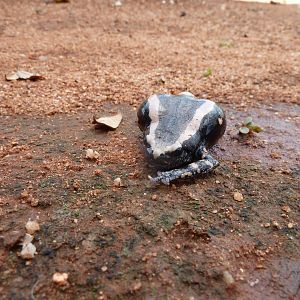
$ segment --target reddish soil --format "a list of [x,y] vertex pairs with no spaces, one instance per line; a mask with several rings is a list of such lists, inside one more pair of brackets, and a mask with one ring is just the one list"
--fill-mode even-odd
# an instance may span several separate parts
[[[299,230],[300,204],[300,96],[299,89],[300,9],[296,6],[289,6],[221,1],[177,1],[174,5],[157,1],[125,1],[121,7],[114,7],[114,1],[72,1],[68,3],[50,3],[17,0],[0,2],[0,120],[1,124],[0,145],[0,299],[277,299],[300,299],[300,234]],[[155,173],[144,160],[140,133],[136,123],[136,107],[152,93],[176,93],[186,89],[198,96],[216,100],[226,110],[229,128],[221,141],[211,152],[222,163],[213,174],[188,181],[177,181],[171,186],[152,186],[146,175]],[[41,229],[33,235],[37,253],[32,260],[27,261],[19,257],[27,219],[38,219]],[[117,131],[95,130],[91,121],[93,115],[103,115],[122,110],[124,118]],[[265,130],[259,134],[243,137],[237,135],[237,126],[249,115]],[[24,70],[44,76],[46,80],[5,82],[5,75],[17,70]],[[51,278],[56,271],[69,274],[67,285],[59,286]],[[87,147],[100,152],[100,156],[95,162],[84,158]],[[229,285],[224,278],[224,271],[229,271],[235,282]],[[237,191],[243,194],[242,202],[235,201],[232,194]],[[124,187],[114,187],[113,180],[121,177]],[[38,206],[31,206],[32,199],[38,199]],[[203,76],[209,68],[213,71],[210,76]]]

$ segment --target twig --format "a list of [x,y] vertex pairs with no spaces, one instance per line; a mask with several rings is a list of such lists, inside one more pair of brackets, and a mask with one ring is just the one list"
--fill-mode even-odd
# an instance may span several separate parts
[[37,285],[39,281],[39,276],[34,284],[31,289],[31,300],[36,300],[35,296],[34,295],[34,290]]

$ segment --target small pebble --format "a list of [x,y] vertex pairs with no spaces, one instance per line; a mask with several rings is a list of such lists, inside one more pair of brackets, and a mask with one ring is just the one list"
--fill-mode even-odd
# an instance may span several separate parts
[[291,212],[291,210],[289,206],[283,206],[281,209],[287,213]]
[[20,196],[22,199],[27,199],[29,196],[29,192],[27,190],[23,190]]
[[122,6],[122,2],[120,0],[116,0],[114,5],[116,6],[114,7],[121,7]]
[[117,177],[119,178],[114,179],[113,184],[115,187],[122,187],[123,185],[121,178]]
[[58,273],[54,273],[52,278],[54,283],[55,283],[61,286],[67,285],[68,281],[67,282],[68,278],[68,274],[66,273],[62,273],[56,272]]
[[26,159],[32,159],[33,157],[34,156],[30,153],[27,153],[25,156]]
[[256,281],[249,281],[250,288],[251,287],[253,287],[259,283],[259,279],[254,280]]
[[34,207],[38,206],[39,202],[40,201],[36,198],[33,198],[32,196],[30,203],[31,206]]
[[78,191],[80,189],[81,185],[79,181],[77,180],[75,180],[73,184],[73,187],[75,191]]
[[32,259],[36,253],[36,247],[31,243],[33,239],[33,236],[29,234],[25,234],[25,235],[22,246],[22,250],[20,254],[20,256],[24,259]]
[[280,229],[280,226],[278,222],[277,221],[273,221],[272,224],[275,229]]
[[25,227],[28,234],[34,234],[35,232],[40,230],[40,227],[37,221],[30,221],[30,220],[26,223]]
[[158,197],[155,193],[154,196],[153,194],[151,198],[154,202],[155,201],[159,198]]
[[102,272],[106,272],[108,269],[108,267],[106,266],[102,266],[101,268]]
[[233,194],[234,198],[234,200],[235,200],[239,202],[243,201],[243,199],[244,199],[242,194],[239,192],[234,192],[234,196]]
[[223,274],[223,279],[225,283],[229,286],[233,284],[234,284],[235,281],[233,277],[228,271],[224,271]]
[[294,227],[293,223],[288,223],[287,227],[290,229],[292,229]]
[[133,285],[133,289],[134,291],[138,291],[142,286],[142,283],[139,281],[137,282]]
[[95,160],[99,158],[100,156],[100,154],[96,151],[95,151],[92,149],[87,149],[86,152],[86,159],[93,160]]
[[34,256],[36,252],[36,247],[31,243],[29,243],[25,245],[24,244],[22,250],[20,254],[20,256],[24,259],[30,259],[34,258]]
[[95,176],[98,176],[102,174],[102,170],[100,169],[96,169],[94,172]]

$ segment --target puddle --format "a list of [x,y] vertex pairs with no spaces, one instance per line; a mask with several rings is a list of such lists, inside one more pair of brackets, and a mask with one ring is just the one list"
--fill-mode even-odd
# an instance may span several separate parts
[[[259,162],[263,165],[271,166],[276,165],[283,165],[287,167],[293,167],[300,162],[300,105],[277,104],[273,106],[262,106],[258,108],[252,108],[247,111],[236,111],[229,107],[223,107],[227,114],[228,124],[226,134],[220,142],[221,151],[215,150],[224,159],[236,160],[245,158]],[[262,127],[265,131],[248,138],[237,135],[238,130],[237,127],[248,116],[252,117],[254,122]]]

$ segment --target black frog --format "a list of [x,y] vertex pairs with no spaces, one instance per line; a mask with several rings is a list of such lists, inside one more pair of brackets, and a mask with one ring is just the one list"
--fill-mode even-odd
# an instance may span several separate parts
[[168,185],[172,181],[179,178],[190,177],[200,174],[204,174],[209,172],[218,166],[219,162],[207,153],[207,150],[217,143],[224,133],[226,128],[226,118],[223,111],[215,102],[204,99],[198,99],[192,94],[188,92],[184,92],[177,95],[162,94],[160,95],[154,94],[142,103],[137,113],[139,127],[143,133],[144,141],[146,148],[146,154],[151,164],[155,166],[158,171],[157,176],[153,178],[149,176],[152,181],[157,183],[161,182]]

